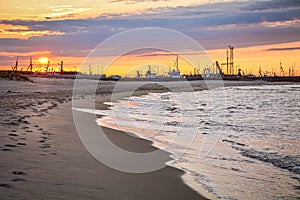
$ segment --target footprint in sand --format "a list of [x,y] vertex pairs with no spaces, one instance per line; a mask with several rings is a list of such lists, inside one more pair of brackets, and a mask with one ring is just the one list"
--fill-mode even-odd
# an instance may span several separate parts
[[41,114],[45,112],[46,114],[48,110],[49,109],[40,109],[39,111]]
[[0,183],[0,187],[8,188],[12,188],[13,187],[9,184],[2,183],[1,185]]
[[17,145],[25,146],[26,144],[27,143],[18,142]]
[[49,144],[45,144],[41,146],[38,146],[43,149],[50,148],[51,148],[51,145]]
[[5,124],[8,124],[6,125],[19,126],[19,123],[14,122],[10,122]]
[[48,136],[49,135],[53,135],[48,132],[44,131],[42,133],[43,135],[47,135]]
[[27,180],[20,178],[14,178],[10,181],[17,182],[25,182]]
[[11,133],[7,135],[12,136],[14,137],[19,136],[17,134]]
[[4,149],[1,150],[3,151],[13,151],[13,150],[8,148],[4,148]]
[[19,123],[30,124],[28,121],[21,118],[17,121],[21,122]]
[[28,174],[22,171],[13,171],[11,172],[15,175],[26,175]]
[[18,147],[16,145],[10,144],[6,144],[3,146],[8,147]]

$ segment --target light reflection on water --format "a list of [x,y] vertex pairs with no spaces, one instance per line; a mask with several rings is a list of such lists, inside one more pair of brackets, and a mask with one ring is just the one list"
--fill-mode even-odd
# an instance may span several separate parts
[[[100,124],[113,128],[118,128],[133,132],[142,137],[153,141],[155,146],[162,148],[172,153],[175,161],[168,163],[187,172],[184,176],[184,181],[196,190],[212,198],[237,199],[280,199],[284,198],[295,199],[300,196],[299,188],[300,178],[299,174],[292,172],[293,166],[300,166],[300,134],[299,130],[300,114],[300,85],[269,85],[264,86],[251,86],[231,87],[225,88],[225,97],[222,89],[216,89],[208,91],[200,91],[193,93],[179,93],[151,94],[144,96],[131,98],[114,104],[113,109],[107,112],[105,117],[99,120]],[[198,129],[196,135],[191,134],[194,129]],[[188,120],[197,118],[196,125],[193,120]]]

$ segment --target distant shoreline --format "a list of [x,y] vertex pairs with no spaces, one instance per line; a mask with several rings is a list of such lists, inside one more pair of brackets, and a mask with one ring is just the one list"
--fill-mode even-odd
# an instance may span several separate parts
[[118,76],[116,74],[116,78],[113,76],[108,77],[104,74],[96,74],[92,75],[82,74],[78,72],[51,73],[45,74],[47,73],[26,73],[24,72],[16,73],[12,71],[0,71],[0,78],[3,78],[30,81],[32,77],[33,78],[44,78],[67,79],[86,79],[91,80],[114,81],[131,81],[136,82],[134,81],[145,82],[164,82],[185,81],[189,81],[212,80],[236,81],[258,81],[260,80],[268,82],[300,82],[300,76],[264,76],[260,77],[252,76],[247,76],[227,75],[219,76],[204,77],[200,75],[184,75],[179,78],[164,77],[150,78],[130,78]]

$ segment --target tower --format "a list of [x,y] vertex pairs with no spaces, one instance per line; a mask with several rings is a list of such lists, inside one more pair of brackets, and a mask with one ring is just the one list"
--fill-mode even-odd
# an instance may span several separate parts
[[[229,74],[232,75],[234,74],[234,55],[233,53],[234,47],[229,45],[228,47],[230,52],[229,63]],[[228,52],[227,50],[227,54],[228,56]],[[227,55],[227,59],[228,61],[228,57]]]
[[179,55],[177,54],[175,66],[176,67],[176,71],[179,71]]
[[[33,66],[32,61],[32,57],[30,57],[30,63],[28,67],[28,68],[30,71],[31,74]],[[27,69],[27,71],[28,71],[28,70]]]
[[65,72],[63,70],[63,61],[61,61],[60,66],[60,73],[61,73]]

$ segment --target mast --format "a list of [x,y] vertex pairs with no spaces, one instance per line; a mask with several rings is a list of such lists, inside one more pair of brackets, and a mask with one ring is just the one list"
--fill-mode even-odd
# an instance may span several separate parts
[[46,67],[46,73],[48,73],[48,70],[50,66],[50,60],[48,60],[48,63]]
[[226,62],[227,70],[227,75],[229,75],[229,53],[227,48],[227,64]]
[[177,54],[175,66],[177,71],[179,71],[179,55]]
[[[32,57],[30,57],[30,63],[28,67],[28,68],[30,71],[31,73],[32,71],[33,66],[32,61]],[[27,71],[28,71],[28,70],[27,69]]]
[[17,71],[18,65],[18,56],[17,58],[15,68],[16,68],[15,71]]
[[60,73],[63,73],[63,61],[61,61],[60,66]]
[[[234,73],[234,57],[233,53],[234,47],[229,45],[228,47],[230,51],[230,64],[229,62],[230,66],[229,69],[230,67],[230,75],[233,75]],[[228,53],[227,55],[227,60],[228,58]]]

